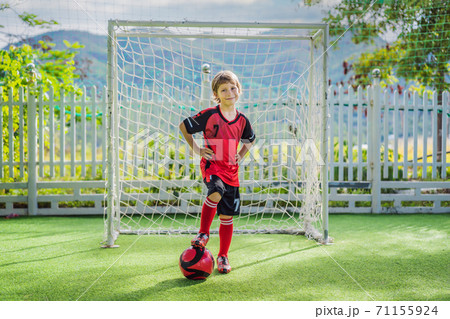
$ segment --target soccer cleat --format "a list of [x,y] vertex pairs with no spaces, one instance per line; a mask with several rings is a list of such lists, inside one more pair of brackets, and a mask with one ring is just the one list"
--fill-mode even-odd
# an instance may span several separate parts
[[217,259],[217,265],[219,273],[227,274],[228,273],[231,271],[231,267],[229,263],[228,258],[224,256],[219,256]]
[[195,238],[191,240],[191,244],[193,247],[204,248],[205,248],[206,245],[209,239],[208,235],[205,233],[199,233]]

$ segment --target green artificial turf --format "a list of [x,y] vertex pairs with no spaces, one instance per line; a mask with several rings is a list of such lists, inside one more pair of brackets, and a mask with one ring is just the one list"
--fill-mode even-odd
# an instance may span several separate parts
[[[450,215],[331,215],[330,220],[330,233],[336,243],[324,247],[301,236],[285,235],[234,235],[229,256],[233,271],[225,276],[216,271],[205,281],[192,281],[184,278],[178,267],[178,257],[188,246],[192,236],[121,235],[118,240],[119,248],[111,249],[99,248],[103,237],[103,221],[101,217],[23,217],[0,221],[0,300],[227,300],[358,300],[362,301],[413,300],[450,300],[450,284],[449,265],[450,255],[448,238],[450,226]],[[212,235],[208,247],[216,256],[219,246],[218,235]]]

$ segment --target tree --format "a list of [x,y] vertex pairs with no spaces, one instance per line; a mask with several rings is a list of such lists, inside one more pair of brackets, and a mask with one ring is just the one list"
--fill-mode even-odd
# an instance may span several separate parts
[[[416,90],[421,94],[428,89],[436,90],[438,97],[438,103],[442,103],[442,91],[450,89],[450,84],[445,78],[449,76],[450,66],[450,0],[343,0],[332,8],[324,19],[330,26],[330,36],[338,37],[349,29],[352,33],[352,42],[357,43],[364,43],[373,42],[375,37],[388,34],[392,34],[396,36],[395,40],[383,47],[370,52],[365,52],[355,59],[352,64],[344,65],[344,70],[353,70],[350,83],[356,85],[365,85],[370,84],[370,73],[375,68],[379,68],[382,73],[382,84],[387,85],[395,84],[400,77],[413,84],[410,89]],[[442,113],[438,117],[438,153],[442,150],[441,141]],[[314,5],[321,1],[305,0],[305,5]]]
[[[75,61],[75,57],[78,52],[77,50],[84,47],[77,42],[72,44],[67,41],[63,41],[66,47],[64,50],[53,50],[55,45],[50,37],[44,37],[36,43],[32,43],[29,39],[20,34],[13,35],[9,34],[10,38],[16,45],[11,44],[7,49],[0,50],[0,86],[16,88],[19,86],[31,86],[36,89],[42,88],[44,92],[48,91],[52,85],[57,95],[61,88],[69,91],[73,89],[74,80],[80,76],[76,73]],[[57,24],[55,20],[46,21],[38,18],[36,15],[25,12],[21,13],[16,12],[7,2],[0,4],[0,11],[11,10],[16,13],[19,19],[27,26],[31,28],[44,28],[48,26]],[[8,93],[4,91],[3,96],[4,100],[8,98]],[[0,30],[4,26],[0,25]]]
[[397,35],[397,39],[384,47],[371,52],[366,52],[356,59],[352,66],[355,74],[353,80],[358,84],[368,84],[370,80],[368,76],[373,68],[380,68],[382,72],[382,79],[389,83],[395,83],[399,77],[416,84],[415,88],[421,93],[427,88],[437,89],[438,93],[450,88],[450,84],[445,81],[445,75],[449,73],[450,47],[450,0],[435,1],[431,0],[406,0],[366,1],[344,0],[329,12],[325,20],[330,24],[330,36],[339,36],[351,25],[353,43],[364,43],[371,42],[376,37],[388,33],[393,33]]
[[[52,86],[55,93],[55,97],[58,98],[62,87],[66,92],[73,91],[74,80],[80,76],[76,73],[74,57],[78,54],[77,50],[84,47],[78,43],[71,43],[64,41],[66,48],[62,50],[54,50],[54,45],[49,37],[45,37],[37,43],[30,43],[28,39],[20,34],[15,35],[10,35],[10,41],[15,41],[16,45],[11,45],[6,49],[0,50],[0,86],[3,87],[2,98],[5,101],[18,98],[18,88],[25,87],[33,93],[37,93],[41,89],[46,93]],[[21,13],[17,12],[7,3],[0,3],[0,11],[8,10],[12,10],[25,25],[31,28],[41,28],[57,24],[54,20],[46,21],[38,18],[36,15],[25,12]],[[6,157],[9,152],[8,146],[9,134],[14,134],[15,143],[17,145],[19,137],[16,133],[19,127],[19,114],[13,114],[13,132],[9,132],[7,120],[3,120],[2,134],[3,138],[3,152],[2,156]],[[3,119],[8,119],[8,108],[6,105],[2,110]],[[24,123],[26,126],[27,120],[27,109],[25,104],[24,109]],[[18,162],[19,153],[15,151],[14,158]],[[9,96],[10,92],[9,88],[13,89],[13,96]],[[75,90],[77,94],[81,94],[81,90]],[[13,108],[15,113],[19,112],[17,108]],[[25,140],[27,130],[24,130]],[[5,26],[0,25],[0,30]]]

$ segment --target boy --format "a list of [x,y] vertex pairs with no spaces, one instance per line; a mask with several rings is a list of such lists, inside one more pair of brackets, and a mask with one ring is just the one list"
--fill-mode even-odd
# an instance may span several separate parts
[[[239,214],[240,210],[239,184],[238,173],[239,161],[243,158],[255,141],[255,137],[249,120],[241,113],[237,111],[235,106],[241,92],[241,85],[236,75],[230,71],[221,71],[212,79],[212,90],[216,101],[218,105],[201,111],[195,116],[186,118],[180,125],[180,130],[193,151],[201,156],[201,169],[203,180],[208,189],[207,197],[202,208],[200,229],[198,235],[191,241],[191,245],[201,248],[205,247],[209,239],[211,225],[217,210],[220,221],[219,231],[220,245],[217,261],[219,273],[228,273],[232,270],[228,260],[228,253],[231,242],[233,230],[233,216]],[[203,132],[205,147],[199,147],[191,135],[198,132]],[[244,144],[238,153],[237,149],[240,140]]]

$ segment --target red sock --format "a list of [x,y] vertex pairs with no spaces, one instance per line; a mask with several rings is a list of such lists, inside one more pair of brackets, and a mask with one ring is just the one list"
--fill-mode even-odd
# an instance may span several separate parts
[[206,233],[209,237],[210,233],[210,228],[213,220],[216,213],[217,207],[218,202],[213,201],[208,198],[206,198],[203,205],[201,215],[200,233]]
[[220,248],[218,256],[223,256],[228,257],[228,253],[231,243],[233,232],[233,218],[229,218],[231,219],[220,219],[219,233],[220,243]]

